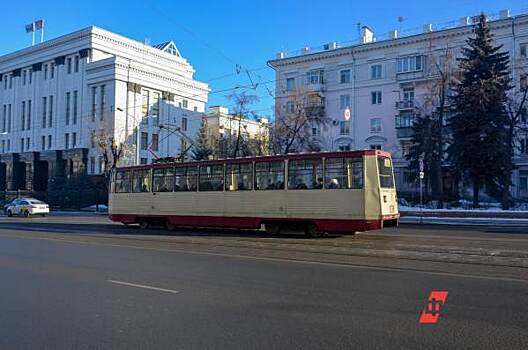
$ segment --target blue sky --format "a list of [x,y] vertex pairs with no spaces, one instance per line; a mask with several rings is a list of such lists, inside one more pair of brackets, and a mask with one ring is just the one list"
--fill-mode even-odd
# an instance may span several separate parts
[[[56,0],[20,2],[4,0],[2,5],[4,15],[0,24],[2,36],[0,55],[31,45],[31,36],[24,33],[24,25],[42,17],[46,22],[46,38],[52,38],[93,24],[129,37],[142,41],[147,38],[153,43],[174,40],[182,53],[196,69],[196,79],[210,83],[209,105],[231,105],[226,95],[230,92],[217,92],[237,86],[244,86],[250,83],[244,69],[255,70],[251,74],[251,80],[264,82],[275,79],[273,71],[266,67],[266,61],[273,58],[278,51],[290,52],[305,46],[318,46],[331,41],[349,41],[357,39],[357,23],[367,24],[373,28],[376,34],[384,34],[393,29],[398,29],[397,16],[404,17],[402,30],[420,27],[426,23],[441,23],[457,19],[465,15],[474,15],[480,12],[495,13],[504,8],[528,13],[528,1],[500,0],[487,0],[399,1],[379,0],[374,2],[337,0],[315,1],[308,0],[190,1],[143,1],[137,0],[119,1],[101,0],[79,1]],[[262,84],[250,92],[262,98],[253,108],[258,115],[270,115],[273,99],[265,87],[273,90],[274,84]],[[238,75],[237,65],[244,68]]]

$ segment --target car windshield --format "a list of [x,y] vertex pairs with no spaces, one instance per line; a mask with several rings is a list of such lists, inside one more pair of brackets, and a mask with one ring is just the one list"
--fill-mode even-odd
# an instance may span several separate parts
[[32,204],[45,204],[44,202],[37,200],[30,200],[29,202]]

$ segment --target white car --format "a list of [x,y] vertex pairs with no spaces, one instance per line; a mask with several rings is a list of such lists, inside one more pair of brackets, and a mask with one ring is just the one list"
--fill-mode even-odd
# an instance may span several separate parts
[[16,215],[22,215],[26,217],[33,215],[40,215],[45,216],[49,214],[49,206],[45,203],[36,199],[30,198],[22,198],[14,200],[7,208],[6,212],[9,217]]

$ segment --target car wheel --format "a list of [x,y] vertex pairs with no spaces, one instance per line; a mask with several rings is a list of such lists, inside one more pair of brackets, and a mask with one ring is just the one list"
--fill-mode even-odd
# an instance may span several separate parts
[[8,217],[12,217],[13,215],[11,210],[7,210],[7,215]]
[[42,217],[46,217],[48,215],[44,213],[43,212]]
[[149,222],[146,220],[141,220],[139,223],[140,228],[143,229],[147,229],[149,226]]
[[281,228],[279,224],[277,223],[266,223],[265,226],[266,233],[270,235],[279,235],[281,231]]
[[28,210],[25,210],[23,214],[26,218],[30,216],[30,214]]

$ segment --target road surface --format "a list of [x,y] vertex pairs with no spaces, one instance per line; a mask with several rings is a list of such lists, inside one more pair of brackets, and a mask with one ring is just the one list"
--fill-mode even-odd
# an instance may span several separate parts
[[[398,228],[349,236],[335,236],[312,240],[293,234],[271,238],[260,232],[246,231],[184,229],[169,233],[158,228],[145,231],[112,223],[103,217],[64,216],[41,218],[0,218],[0,349],[322,349],[453,348],[528,349],[528,233],[525,227],[492,228],[484,227],[473,228],[405,225]],[[431,291],[449,291],[436,324],[420,324],[418,320]]]

